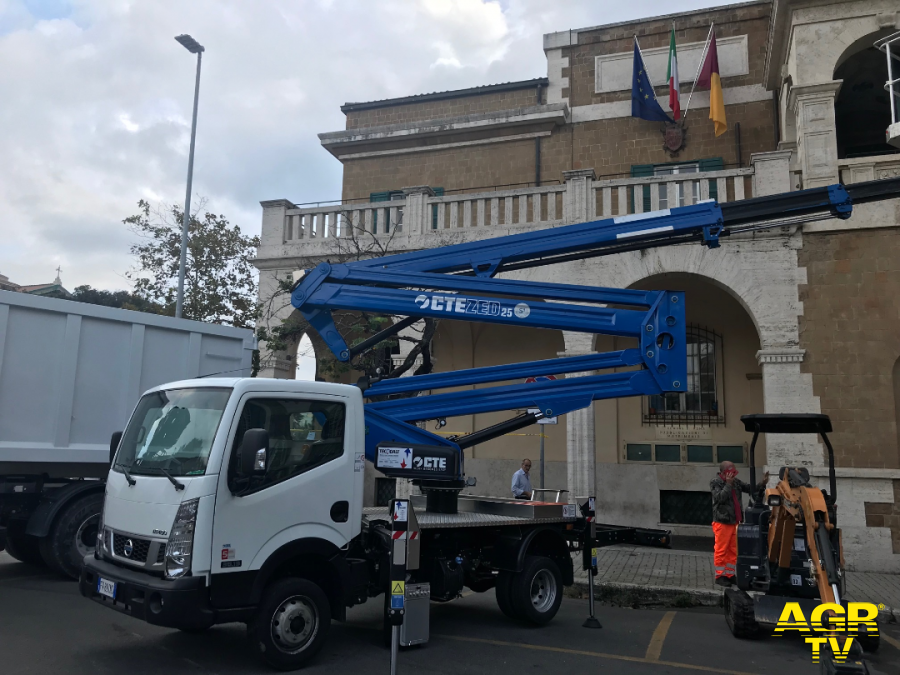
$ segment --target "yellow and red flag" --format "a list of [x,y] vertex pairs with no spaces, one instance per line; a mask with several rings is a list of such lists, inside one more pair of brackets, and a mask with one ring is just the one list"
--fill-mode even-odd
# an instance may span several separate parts
[[704,63],[697,81],[697,85],[710,88],[710,110],[709,119],[714,121],[715,136],[719,136],[727,130],[727,125],[722,88],[718,63],[715,32],[711,31],[709,45]]

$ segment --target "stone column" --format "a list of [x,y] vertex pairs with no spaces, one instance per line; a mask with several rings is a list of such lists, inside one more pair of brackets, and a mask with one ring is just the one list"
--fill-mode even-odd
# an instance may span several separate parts
[[[596,461],[594,411],[592,405],[586,408],[566,413],[567,463],[567,485],[569,502],[576,502],[579,498],[596,495]],[[562,357],[580,356],[593,353],[593,334],[564,332],[566,351],[557,353]],[[566,377],[580,377],[595,374],[591,371],[587,372],[568,373]]]
[[285,241],[286,213],[288,209],[296,208],[293,203],[285,199],[278,199],[259,202],[263,209],[260,243],[260,250],[273,246],[281,246]]
[[[284,245],[287,238],[288,219],[286,211],[297,207],[286,198],[259,202],[263,208],[260,243],[255,264],[260,271],[259,284],[259,298],[264,307],[277,291],[279,277],[290,276],[291,270],[277,268],[284,262],[277,259],[285,257]],[[260,369],[257,377],[266,378],[294,379],[296,366],[295,355],[287,352],[270,352],[265,342],[260,342],[258,347],[260,351]],[[273,315],[264,317],[260,324],[268,323],[268,327],[279,325],[294,309],[287,305],[278,309]]]
[[[819,398],[813,395],[812,374],[800,372],[806,350],[790,347],[778,348],[764,348],[757,352],[757,359],[762,368],[765,413],[821,413]],[[766,434],[767,466],[771,467],[772,479],[782,465],[800,465],[810,467],[821,467],[824,463],[823,449],[816,435],[778,434]]]
[[[265,341],[260,341],[258,347],[260,355],[260,368],[257,376],[261,378],[294,379],[296,372],[296,355],[286,351],[272,352]],[[259,291],[260,299],[265,303],[276,291],[279,278],[289,274],[283,270],[261,269],[259,279]],[[260,318],[259,325],[271,328],[277,326],[294,311],[292,307],[288,306],[279,308],[270,315]]]
[[592,182],[596,176],[593,168],[562,172],[566,183],[566,191],[564,197],[564,212],[566,224],[585,222],[595,217],[596,208],[593,198]]
[[808,188],[825,186],[839,182],[834,105],[842,80],[837,80],[823,83],[792,87],[789,96],[789,105],[796,117],[797,125],[797,140],[803,177],[803,187]]
[[423,234],[431,230],[431,211],[428,207],[427,199],[436,195],[430,186],[413,186],[402,188],[407,200],[402,219],[402,232],[408,236]]
[[750,162],[754,169],[753,180],[753,197],[777,194],[791,191],[790,176],[790,168],[791,150],[780,150],[771,152],[755,153],[751,154]]

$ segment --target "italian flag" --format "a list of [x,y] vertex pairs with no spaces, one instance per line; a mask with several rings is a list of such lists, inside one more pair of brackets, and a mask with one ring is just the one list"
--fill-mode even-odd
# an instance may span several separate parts
[[679,120],[681,116],[678,69],[675,39],[675,30],[673,25],[671,33],[667,76],[669,88],[669,105],[675,120]]

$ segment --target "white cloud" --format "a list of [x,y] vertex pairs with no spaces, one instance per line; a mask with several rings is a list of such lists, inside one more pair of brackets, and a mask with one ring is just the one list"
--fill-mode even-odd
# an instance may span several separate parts
[[[66,286],[124,287],[132,236],[120,221],[135,212],[138,199],[178,203],[184,200],[195,61],[172,37],[188,32],[204,45],[194,183],[195,194],[206,197],[209,209],[226,215],[249,233],[259,232],[259,200],[285,197],[299,202],[332,199],[340,195],[341,165],[319,146],[316,133],[344,128],[340,104],[536,77],[546,74],[541,38],[543,33],[670,12],[671,3],[660,0],[633,0],[630,4],[580,0],[552,3],[541,0],[254,0],[156,0],[147,3],[128,0],[0,0],[0,158],[0,271],[21,284],[50,281],[59,263]],[[683,10],[716,4],[714,0],[692,0],[679,6]]]

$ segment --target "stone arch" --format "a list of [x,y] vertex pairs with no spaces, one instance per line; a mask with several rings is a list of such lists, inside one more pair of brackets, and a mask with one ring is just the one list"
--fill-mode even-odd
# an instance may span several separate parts
[[885,142],[884,130],[891,124],[889,93],[884,91],[883,86],[888,77],[887,65],[884,53],[876,49],[873,44],[880,34],[872,34],[858,40],[842,54],[834,71],[834,79],[843,82],[835,100],[835,118],[838,158],[843,159],[854,157],[898,152]]
[[725,291],[741,305],[750,317],[759,337],[762,349],[795,349],[799,346],[798,315],[802,313],[797,287],[806,280],[803,271],[798,268],[796,250],[799,246],[799,239],[783,237],[770,237],[753,240],[735,240],[724,242],[720,248],[710,249],[697,245],[668,247],[624,254],[603,259],[603,263],[591,262],[591,284],[620,288],[630,287],[644,280],[666,273],[682,273],[701,277]]
[[[796,85],[801,86],[832,81],[834,73],[845,61],[881,37],[894,32],[895,28],[885,28],[882,19],[889,14],[879,14],[876,10],[863,16],[849,17],[819,22],[799,27],[795,32],[794,45],[798,74]],[[887,8],[888,3],[877,2],[872,4],[882,4]]]
[[[889,35],[894,32],[893,29],[884,28],[871,33],[867,33],[859,37],[845,47],[843,51],[835,61],[833,70],[834,74],[834,79],[840,79],[836,74],[847,61],[861,52],[870,49],[876,41]],[[882,61],[885,58],[883,52],[878,52],[882,54]]]

